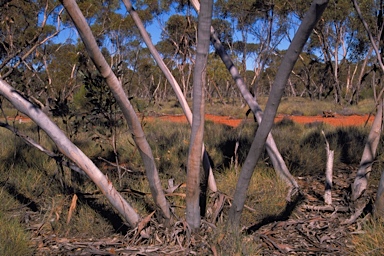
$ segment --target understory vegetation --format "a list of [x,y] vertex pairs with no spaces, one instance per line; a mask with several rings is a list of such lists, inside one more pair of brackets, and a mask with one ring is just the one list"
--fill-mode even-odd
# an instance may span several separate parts
[[[0,129],[0,221],[3,225],[0,231],[0,255],[32,255],[39,244],[31,238],[43,234],[47,236],[86,238],[90,236],[94,239],[111,236],[117,234],[126,235],[129,229],[92,182],[85,176],[60,165],[53,159],[33,148],[6,129]],[[297,124],[287,118],[275,124],[272,132],[278,147],[289,169],[295,177],[324,176],[326,158],[324,138],[320,132],[324,131],[331,149],[335,151],[334,169],[341,165],[358,166],[364,145],[370,127],[332,127],[322,123],[303,125]],[[139,154],[124,123],[118,123],[112,135],[117,137],[115,150],[111,135],[104,126],[93,126],[91,133],[83,131],[79,123],[77,133],[67,127],[72,124],[57,118],[57,123],[71,135],[72,139],[97,165],[142,216],[147,216],[155,209]],[[234,128],[207,121],[204,141],[214,167],[214,171],[219,191],[226,196],[227,202],[215,221],[216,228],[208,235],[210,239],[219,245],[222,255],[232,255],[239,252],[257,252],[259,247],[256,241],[245,235],[241,237],[228,235],[224,225],[233,192],[235,188],[239,173],[254,136],[257,126],[252,117],[247,117],[242,124]],[[142,124],[156,160],[164,189],[178,186],[175,190],[167,194],[176,218],[183,216],[185,211],[185,193],[186,163],[190,133],[190,125],[154,119],[150,121],[143,118]],[[248,228],[285,214],[287,188],[276,176],[266,152],[259,162],[252,178],[241,226]],[[381,224],[367,222],[364,234],[350,235],[358,253],[379,248],[384,241],[384,237]],[[23,123],[13,122],[16,128],[50,150],[56,152],[55,145],[31,122]],[[370,186],[377,185],[382,167],[383,149],[379,147],[378,158],[374,165]],[[244,117],[247,110],[233,107],[231,112]],[[294,98],[291,107],[284,108],[294,110],[298,105]],[[214,195],[208,198],[208,208],[213,205]],[[307,113],[314,113],[315,109],[299,108]],[[214,214],[208,210],[207,220]],[[7,109],[9,116],[14,113]],[[220,108],[217,104],[215,110]]]

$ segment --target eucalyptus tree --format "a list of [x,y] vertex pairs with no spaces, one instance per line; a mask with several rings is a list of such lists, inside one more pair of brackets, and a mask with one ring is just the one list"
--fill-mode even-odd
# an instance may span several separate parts
[[[168,68],[165,64],[160,55],[153,44],[140,19],[138,15],[133,8],[132,3],[128,0],[124,0],[124,3],[127,9],[132,16],[136,24],[139,29],[144,41],[157,63],[160,68],[171,85],[177,97],[185,115],[188,121],[192,126],[192,113],[187,103],[186,98],[182,94],[179,84],[178,84]],[[208,155],[203,144],[201,146],[202,155],[202,159],[204,172],[204,177],[201,182],[202,186],[201,193],[201,199],[199,203],[201,204],[201,212],[203,216],[205,213],[206,192],[207,186],[216,193],[217,189]]]
[[47,115],[24,97],[4,80],[0,78],[0,94],[6,98],[10,102],[20,111],[26,114],[40,127],[44,130],[57,146],[59,151],[61,152],[71,160],[88,175],[88,176],[98,187],[106,197],[132,227],[134,227],[139,223],[140,217],[121,195],[117,192],[112,183],[82,151],[77,146],[73,144],[59,127],[55,123],[51,121]]
[[198,17],[197,43],[196,54],[196,61],[193,76],[193,114],[191,134],[187,168],[187,186],[186,209],[186,219],[192,231],[196,231],[200,226],[200,206],[199,197],[200,173],[202,153],[201,149],[203,145],[204,130],[205,102],[204,92],[206,84],[206,70],[210,39],[210,31],[212,16],[213,0],[202,0],[200,11]]
[[248,188],[250,180],[257,162],[262,152],[267,137],[272,127],[275,115],[282,96],[283,94],[285,85],[297,59],[305,44],[325,9],[329,1],[318,0],[314,0],[305,15],[303,20],[290,45],[283,59],[275,79],[260,126],[257,131],[246,159],[240,173],[234,195],[234,199],[229,214],[229,220],[233,228],[237,229],[246,198],[246,192]]
[[171,216],[168,202],[165,197],[164,192],[162,189],[153,155],[150,147],[146,139],[139,120],[121,85],[121,84],[104,58],[90,29],[85,19],[75,1],[71,0],[64,0],[63,4],[74,23],[83,41],[89,55],[91,59],[100,73],[106,81],[112,92],[115,98],[117,103],[121,109],[131,131],[134,140],[139,151],[145,166],[147,177],[149,183],[153,198],[159,208],[163,218],[165,218],[166,222],[170,221]]
[[[38,1],[32,3],[16,0],[11,1],[4,1],[0,9],[0,15],[3,19],[0,23],[0,77],[5,78],[11,78],[15,83],[24,84],[23,92],[28,93],[28,86],[33,79],[40,84],[45,84],[47,81],[40,77],[36,69],[41,63],[36,58],[43,53],[36,50],[42,45],[59,34],[60,19],[57,17],[61,14],[62,10],[55,1],[50,2]],[[49,20],[55,21],[51,24]],[[28,74],[23,75],[24,71]]]
[[[377,72],[376,65],[372,64],[376,61],[374,50],[367,33],[360,19],[354,18],[356,19],[351,20],[350,26],[353,31],[353,35],[349,59],[355,66],[353,74],[359,73],[357,74],[359,75],[351,76],[349,90],[349,99],[347,99],[350,104],[358,104],[361,97],[360,96],[361,91],[365,88],[370,89],[371,87],[374,92],[376,90],[374,82],[369,82],[369,80],[374,81],[374,79],[368,79]],[[367,0],[365,1],[360,1],[360,14],[368,25],[372,34],[376,38],[380,38],[379,43],[383,40],[384,35],[382,30],[383,28],[383,5],[378,1]],[[379,44],[380,48],[378,50],[382,53],[384,48]]]
[[[328,8],[324,14],[322,19],[314,30],[314,34],[310,37],[310,42],[306,50],[311,55],[316,55],[313,64],[324,63],[323,68],[322,76],[315,82],[319,88],[311,91],[318,91],[319,97],[327,97],[332,94],[336,103],[343,104],[346,102],[353,102],[347,98],[355,97],[357,88],[359,88],[360,82],[355,78],[360,61],[365,57],[368,51],[367,42],[367,38],[361,26],[357,21],[355,12],[350,0],[343,0],[330,3],[332,7]],[[301,18],[306,7],[306,1],[297,1],[295,4],[295,13]],[[363,64],[359,77],[363,77],[365,64]],[[372,6],[373,3],[364,2],[364,7]],[[359,85],[353,85],[354,80]],[[314,70],[316,76],[319,72]],[[347,13],[351,15],[344,15]]]
[[[229,72],[246,102],[255,116],[256,121],[260,124],[262,121],[262,111],[255,97],[252,96],[234,63],[231,59],[220,40],[215,32],[215,28],[211,27],[211,41],[216,50],[216,54],[219,55],[223,63]],[[277,148],[276,144],[271,133],[268,133],[266,141],[266,148],[271,160],[277,175],[285,181],[287,185],[291,188],[286,199],[291,200],[291,193],[296,191],[291,191],[298,189],[298,185],[294,178],[290,173],[280,153]],[[193,0],[192,3],[196,11],[199,11],[200,7],[197,1]]]
[[[217,8],[217,16],[219,17],[228,18],[233,21],[237,29],[241,35],[241,39],[233,43],[233,50],[241,57],[242,67],[240,71],[245,73],[248,68],[247,65],[247,59],[254,54],[254,75],[250,84],[256,88],[257,81],[260,77],[260,73],[263,71],[269,56],[273,53],[273,49],[279,44],[284,34],[282,33],[286,28],[286,23],[279,20],[281,16],[275,14],[275,7],[276,3],[268,1],[257,1],[257,2],[245,0],[241,1],[232,1],[220,0],[215,3]],[[252,39],[253,44],[248,43]]]
[[[377,98],[375,98],[377,109],[376,115],[364,149],[359,167],[352,188],[352,200],[356,200],[359,199],[367,187],[369,178],[376,155],[377,148],[379,143],[383,128],[383,109],[384,105],[383,100],[383,95],[384,89],[382,88]],[[363,16],[359,5],[356,0],[353,0],[353,4],[360,20],[364,27],[376,56],[377,64],[383,73],[384,71],[384,65],[382,57],[383,42],[381,35],[384,25],[379,23],[380,27],[378,36],[374,37],[371,30],[376,31],[370,28],[367,22]],[[382,173],[376,197],[374,214],[382,218],[384,215],[384,173]],[[363,209],[354,209],[358,212],[362,212]]]
[[196,18],[191,15],[184,16],[176,14],[170,17],[166,23],[164,29],[162,33],[162,40],[167,42],[172,46],[167,48],[168,54],[172,54],[174,56],[171,59],[174,61],[175,71],[177,71],[177,76],[181,82],[183,94],[186,99],[189,95],[190,97],[192,72],[194,65],[194,49],[196,49],[196,29],[197,27]]
[[[5,71],[1,69],[7,66],[7,71],[17,64],[21,62],[31,55],[30,51],[43,43],[43,40],[50,36],[56,35],[56,27],[47,23],[48,18],[53,18],[58,15],[60,11],[56,3],[37,1],[30,3],[24,1],[14,0],[12,1],[3,1],[0,10],[0,14],[2,18],[2,22],[0,24],[0,37],[1,41],[0,48],[0,57],[1,61],[0,68],[2,76],[5,76]],[[41,12],[40,18],[35,14]]]
[[238,97],[235,92],[233,82],[231,82],[231,77],[227,70],[225,66],[219,58],[216,53],[211,53],[208,58],[207,75],[207,79],[208,79],[206,88],[207,92],[207,99],[210,102],[214,102],[214,99],[218,98],[222,104],[226,104],[227,101],[232,97]]

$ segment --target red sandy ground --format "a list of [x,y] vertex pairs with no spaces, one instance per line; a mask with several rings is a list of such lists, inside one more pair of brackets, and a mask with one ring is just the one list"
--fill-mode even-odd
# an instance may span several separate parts
[[[275,123],[280,121],[284,118],[290,119],[297,123],[304,124],[315,123],[319,123],[321,122],[329,124],[333,126],[356,126],[373,123],[374,116],[362,115],[348,115],[350,116],[335,115],[335,117],[327,117],[327,118],[320,116],[297,116],[285,115],[279,114],[275,119]],[[245,119],[239,119],[227,116],[219,116],[208,114],[206,114],[206,120],[212,121],[216,123],[224,124],[232,127],[236,127],[243,122],[254,122],[252,117]],[[187,118],[183,115],[166,115],[162,116],[154,117],[155,116],[146,117],[146,120],[160,119],[175,122],[187,123]],[[21,123],[28,122],[31,120],[27,117],[23,116],[18,116],[15,118],[9,118],[8,121],[14,121]]]
[[[320,116],[297,116],[283,115],[279,114],[275,119],[275,123],[280,121],[284,118],[290,119],[297,123],[304,124],[314,123],[321,122],[329,124],[333,126],[356,126],[363,125],[367,123],[372,123],[374,116],[362,115],[351,115],[347,116],[335,115],[335,117],[327,117],[327,118]],[[218,116],[207,114],[206,119],[214,122],[224,124],[233,127],[237,127],[241,123],[245,121],[249,121],[253,122],[253,118],[243,119],[236,119],[231,117],[225,116]],[[187,120],[184,115],[164,115],[166,116],[152,117],[148,117],[149,121],[155,118],[175,122],[182,122],[186,124]]]

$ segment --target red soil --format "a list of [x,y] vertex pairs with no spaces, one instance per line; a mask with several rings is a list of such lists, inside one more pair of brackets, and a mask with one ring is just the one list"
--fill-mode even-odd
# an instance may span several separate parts
[[[297,123],[304,124],[317,123],[321,122],[329,124],[333,126],[357,126],[367,124],[365,123],[371,124],[375,116],[361,115],[348,115],[350,116],[335,115],[335,117],[309,116],[295,116],[278,114],[275,119],[275,123],[280,121],[284,118],[290,119]],[[253,118],[241,119],[234,118],[229,116],[221,116],[206,114],[206,119],[213,122],[227,125],[232,127],[236,127],[243,122],[253,122]],[[153,116],[144,118],[147,120],[159,119],[168,121],[175,122],[187,123],[187,118],[183,115],[165,115],[163,116],[153,117]],[[9,118],[8,121],[14,121],[21,123],[28,122],[31,120],[27,117],[23,116],[18,116],[15,118]]]
[[[297,116],[283,115],[279,114],[275,119],[275,123],[280,121],[284,118],[290,119],[297,123],[304,124],[315,123],[319,123],[321,122],[329,124],[333,126],[356,126],[363,125],[367,123],[372,123],[374,116],[362,115],[348,115],[350,116],[335,115],[335,117],[309,116]],[[212,121],[216,123],[224,124],[229,126],[236,127],[241,123],[247,121],[253,122],[253,119],[250,118],[246,119],[236,119],[231,117],[225,116],[219,116],[207,114],[205,119]],[[175,122],[179,122],[186,123],[187,121],[184,115],[164,115],[166,116],[154,117],[148,117],[149,121],[155,118]]]

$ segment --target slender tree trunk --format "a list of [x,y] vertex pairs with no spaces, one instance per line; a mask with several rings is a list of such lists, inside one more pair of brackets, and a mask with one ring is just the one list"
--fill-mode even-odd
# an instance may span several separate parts
[[377,112],[374,120],[372,126],[371,130],[368,136],[368,139],[365,145],[360,164],[357,172],[356,177],[352,186],[352,200],[357,200],[365,190],[366,190],[373,162],[375,158],[378,144],[379,143],[382,130],[383,112],[383,100],[381,99],[377,107]]
[[[230,57],[226,52],[218,37],[217,36],[213,27],[211,27],[211,41],[220,57],[235,81],[243,97],[254,114],[258,123],[260,124],[262,119],[262,111],[259,105],[256,100],[249,91],[238,70],[232,61]],[[280,153],[277,148],[276,144],[271,133],[267,136],[266,148],[271,160],[277,175],[281,178],[286,182],[288,186],[298,188],[298,184],[294,178],[290,173]],[[196,11],[199,11],[200,7],[197,0],[193,0],[191,1]]]
[[52,122],[46,114],[37,107],[28,101],[19,93],[2,79],[0,79],[0,94],[4,96],[17,109],[31,118],[40,128],[44,130],[53,141],[61,152],[71,160],[87,174],[92,181],[96,184],[112,205],[132,227],[136,227],[140,219],[139,215],[134,210],[117,191],[114,187],[112,183],[95,165],[84,153],[71,142],[55,123]]
[[[379,99],[374,98],[378,101],[377,112],[370,132],[368,136],[368,140],[365,146],[359,168],[353,185],[352,186],[352,200],[357,200],[361,195],[367,186],[369,176],[374,158],[375,158],[377,146],[379,141],[382,130],[383,112],[383,100],[382,91],[379,96]],[[361,11],[358,4],[356,0],[352,0],[355,9],[369,37],[371,45],[374,51],[375,51],[376,57],[382,72],[384,72],[384,66],[380,52],[377,46],[377,43],[373,37],[372,33],[370,31],[367,23],[362,16]],[[383,188],[382,187],[382,181],[380,179],[379,190],[377,194],[378,200],[384,200],[384,198],[382,195]],[[384,203],[382,202],[376,202],[381,212],[381,207]]]
[[317,23],[326,7],[328,2],[327,0],[314,0],[310,8],[306,13],[303,20],[288,49],[283,59],[275,78],[271,93],[268,100],[262,121],[257,131],[248,154],[243,165],[235,191],[233,203],[230,209],[229,216],[229,220],[232,227],[236,229],[239,226],[241,214],[243,209],[250,180],[257,162],[263,150],[266,139],[272,127],[275,116],[289,76],[305,44],[313,29]]
[[200,171],[202,154],[201,149],[203,145],[204,125],[204,109],[205,107],[204,90],[206,83],[206,69],[210,40],[210,31],[212,16],[213,0],[202,0],[201,5],[202,7],[198,19],[198,25],[196,61],[193,76],[193,115],[191,135],[187,167],[187,173],[186,220],[192,231],[198,231],[200,224],[199,192],[200,182]]
[[[150,51],[152,55],[168,81],[171,85],[176,95],[186,117],[190,125],[192,125],[192,112],[186,100],[186,96],[181,89],[180,86],[164,62],[162,58],[156,49],[142,22],[136,11],[134,10],[130,0],[123,0],[124,3],[128,11],[131,15],[141,34],[145,43]],[[202,160],[204,162],[203,166],[206,173],[209,173],[208,178],[208,186],[213,192],[217,192],[217,188],[213,173],[209,159],[208,154],[205,149],[205,147],[203,144],[202,151],[204,156]]]
[[365,58],[361,68],[360,67],[360,71],[358,79],[356,83],[356,86],[354,86],[353,92],[351,95],[349,102],[351,104],[358,104],[360,91],[361,86],[363,77],[365,73],[365,69],[367,65],[369,59],[372,53],[373,49],[371,46]]
[[131,131],[134,140],[137,146],[145,166],[147,178],[155,204],[159,207],[164,218],[169,221],[171,217],[169,204],[166,199],[161,185],[154,159],[151,149],[147,141],[139,120],[122,87],[121,84],[104,58],[88,25],[75,0],[62,0],[63,4],[74,23],[79,33],[90,56],[96,67],[106,81],[112,92],[118,104],[121,109]]
[[334,150],[330,150],[330,147],[324,131],[322,131],[322,133],[326,143],[326,149],[327,159],[325,175],[326,180],[325,181],[325,187],[324,200],[327,205],[332,205],[332,184],[333,170],[334,154]]

